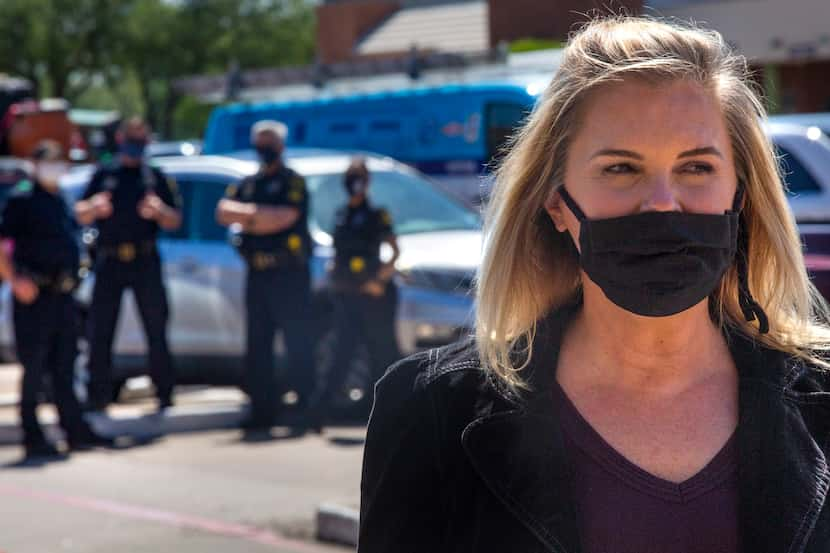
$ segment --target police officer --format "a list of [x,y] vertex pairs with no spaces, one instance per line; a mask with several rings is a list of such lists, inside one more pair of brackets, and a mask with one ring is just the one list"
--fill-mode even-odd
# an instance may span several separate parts
[[75,210],[79,222],[84,225],[95,224],[98,230],[95,270],[96,278],[90,316],[90,407],[94,410],[104,410],[112,398],[111,351],[123,291],[132,288],[143,323],[148,345],[150,372],[159,401],[159,412],[172,405],[174,381],[173,367],[167,341],[168,303],[162,277],[161,261],[156,244],[158,229],[173,230],[181,225],[181,203],[174,180],[165,178],[162,172],[144,162],[143,155],[149,136],[149,128],[142,119],[135,117],[125,121],[119,132],[119,154],[117,162],[100,167],[93,176]]
[[250,134],[261,163],[259,172],[230,187],[217,207],[216,218],[219,223],[237,230],[236,245],[247,266],[245,299],[247,331],[245,390],[250,398],[251,410],[242,427],[251,430],[265,430],[273,425],[280,403],[281,391],[276,386],[273,362],[273,346],[276,329],[282,328],[289,364],[289,378],[303,405],[313,384],[312,343],[309,330],[310,280],[308,261],[310,250],[310,239],[307,227],[307,198],[305,180],[283,164],[281,157],[287,132],[285,125],[276,121],[265,120],[255,124]]
[[77,312],[72,293],[78,281],[79,250],[76,238],[77,227],[58,189],[58,179],[66,169],[66,163],[61,160],[61,148],[55,141],[43,141],[36,147],[32,159],[35,168],[33,178],[21,180],[12,191],[0,218],[0,236],[15,240],[12,260],[0,247],[0,276],[10,284],[14,299],[13,314],[17,355],[24,368],[19,406],[26,457],[59,455],[57,448],[46,439],[36,416],[37,401],[44,373],[50,373],[56,406],[70,451],[97,445],[110,445],[112,441],[95,434],[84,420],[73,388],[74,366],[77,353]]
[[[400,254],[389,213],[384,209],[373,207],[368,200],[369,172],[363,159],[358,158],[353,160],[345,174],[344,183],[349,197],[348,204],[337,212],[334,239],[335,256],[331,279],[334,307],[333,322],[335,338],[334,354],[322,372],[324,377],[316,389],[309,406],[306,423],[311,430],[320,431],[326,419],[327,412],[335,395],[342,390],[355,349],[360,344],[367,345],[372,381],[368,388],[371,401],[373,384],[399,356],[395,331],[395,315],[397,300],[397,290],[392,279],[395,273],[394,264]],[[380,258],[380,249],[383,242],[392,247],[393,257],[385,263]]]

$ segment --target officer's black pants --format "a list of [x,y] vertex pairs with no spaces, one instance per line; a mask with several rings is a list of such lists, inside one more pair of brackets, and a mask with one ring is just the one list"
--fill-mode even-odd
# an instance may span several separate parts
[[325,418],[335,396],[341,392],[346,380],[353,356],[358,345],[365,344],[368,350],[370,369],[370,381],[367,388],[370,403],[373,398],[374,384],[384,373],[387,367],[400,357],[395,330],[395,316],[397,305],[397,289],[393,283],[388,283],[385,296],[375,297],[365,294],[337,292],[333,298],[334,304],[333,323],[335,338],[334,352],[328,367],[323,369],[323,381],[319,383],[312,400],[311,411],[314,416]]
[[100,259],[96,265],[96,279],[90,315],[90,398],[93,405],[103,407],[110,402],[112,394],[112,346],[124,289],[132,289],[145,331],[149,354],[149,371],[160,400],[165,401],[171,398],[175,381],[172,362],[167,341],[168,303],[162,277],[160,257],[156,254],[137,257],[133,262],[122,262],[112,256]]
[[304,403],[311,391],[314,375],[310,313],[310,278],[308,267],[278,268],[262,270],[248,269],[246,288],[247,337],[245,390],[251,400],[251,418],[267,424],[273,422],[282,390],[276,384],[274,364],[274,340],[277,329],[282,329],[288,361],[287,385],[292,387]]
[[77,351],[77,313],[71,295],[42,291],[32,304],[14,303],[14,326],[17,355],[23,367],[23,377],[21,385],[20,414],[25,445],[35,445],[43,442],[45,438],[36,416],[37,401],[44,375],[48,372],[51,376],[54,399],[59,415],[59,422],[68,439],[83,432],[86,426],[82,419],[81,410],[73,389],[74,367]]

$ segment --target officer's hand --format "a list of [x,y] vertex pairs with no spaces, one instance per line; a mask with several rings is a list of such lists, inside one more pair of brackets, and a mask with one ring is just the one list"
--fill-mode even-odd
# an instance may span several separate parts
[[152,192],[148,192],[138,205],[137,209],[140,216],[145,219],[150,220],[157,220],[160,218],[164,208],[164,203],[159,196]]
[[111,192],[105,191],[104,192],[100,192],[92,196],[89,200],[93,208],[95,219],[107,219],[112,215],[113,211]]
[[384,295],[385,291],[385,285],[379,281],[375,280],[372,280],[365,283],[361,288],[362,292],[374,297],[380,297]]
[[23,276],[16,276],[12,283],[12,291],[15,298],[20,302],[24,304],[31,304],[37,299],[39,292],[38,288],[32,280]]

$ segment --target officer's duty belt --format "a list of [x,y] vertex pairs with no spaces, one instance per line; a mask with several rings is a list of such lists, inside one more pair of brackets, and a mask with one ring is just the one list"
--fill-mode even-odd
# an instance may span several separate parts
[[110,258],[117,258],[120,262],[128,263],[133,261],[140,256],[148,256],[157,252],[155,241],[143,241],[141,242],[124,242],[110,246],[102,246],[98,248],[98,253],[101,257]]
[[301,259],[297,256],[287,253],[264,252],[258,251],[256,252],[246,252],[241,254],[245,260],[249,268],[256,270],[265,270],[280,267],[286,267],[290,266],[295,267],[299,265]]
[[62,294],[70,293],[78,286],[78,279],[75,275],[68,271],[62,271],[54,275],[48,275],[27,270],[19,271],[21,275],[30,279],[40,289]]

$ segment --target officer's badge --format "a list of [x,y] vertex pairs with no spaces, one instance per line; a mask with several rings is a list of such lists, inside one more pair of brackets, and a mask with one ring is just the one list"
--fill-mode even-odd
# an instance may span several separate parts
[[225,192],[225,196],[229,198],[232,198],[236,196],[238,189],[238,185],[236,184],[231,184],[226,188]]
[[352,273],[360,273],[364,270],[366,265],[365,260],[361,257],[352,257],[350,260],[349,266]]
[[110,175],[106,177],[103,181],[102,186],[104,190],[110,191],[114,190],[117,186],[118,182],[115,176]]
[[300,252],[302,245],[302,239],[296,234],[291,234],[287,239],[286,243],[288,248],[292,253],[297,254]]

